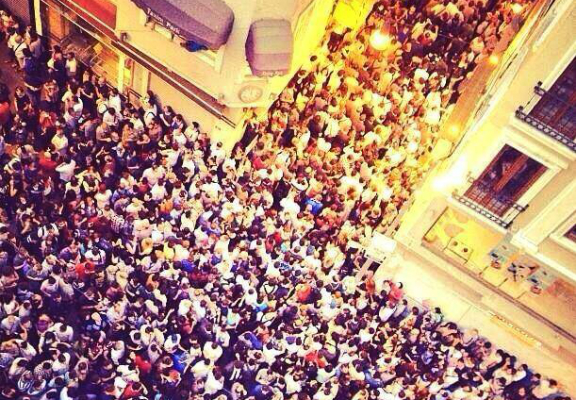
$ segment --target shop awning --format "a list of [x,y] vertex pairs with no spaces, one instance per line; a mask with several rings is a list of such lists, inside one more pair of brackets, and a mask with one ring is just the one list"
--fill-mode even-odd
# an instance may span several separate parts
[[222,0],[133,0],[135,4],[165,27],[185,39],[205,46],[211,49],[216,49],[226,43],[231,32],[234,21],[234,14],[231,8]]
[[293,37],[290,22],[285,20],[264,19],[252,23],[246,43],[246,54],[252,73],[257,76],[271,76],[287,74],[290,70],[292,61],[293,47]]

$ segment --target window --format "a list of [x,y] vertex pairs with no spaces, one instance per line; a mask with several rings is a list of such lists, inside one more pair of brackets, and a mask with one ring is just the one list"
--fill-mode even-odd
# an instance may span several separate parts
[[534,183],[546,170],[547,168],[538,162],[510,146],[506,145],[479,177],[465,193],[465,197],[495,214],[501,217],[505,215],[508,210],[513,207],[518,200]]
[[564,237],[573,242],[576,244],[576,225],[573,225],[564,235]]
[[[148,15],[142,11],[141,16],[143,20],[143,24],[153,31],[158,33],[165,37],[166,39],[174,42],[180,45],[182,43],[186,40],[176,34],[171,30],[163,26],[161,22]],[[216,50],[209,49],[189,53],[191,54],[212,67],[218,72],[220,71],[225,45]]]
[[576,57],[568,67],[556,81],[550,89],[541,93],[541,98],[531,111],[529,115],[559,132],[568,138],[574,140],[576,137]]
[[142,12],[142,14],[144,17],[144,25],[146,26],[155,32],[159,33],[167,39],[171,41],[173,40],[175,36],[173,32],[165,27],[158,21]]

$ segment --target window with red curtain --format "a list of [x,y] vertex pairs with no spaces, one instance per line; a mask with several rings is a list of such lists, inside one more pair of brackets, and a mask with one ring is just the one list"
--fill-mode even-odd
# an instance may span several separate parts
[[505,145],[501,151],[468,190],[465,195],[469,199],[482,206],[499,216],[503,216],[512,206],[536,181],[546,170],[546,167],[511,146]]

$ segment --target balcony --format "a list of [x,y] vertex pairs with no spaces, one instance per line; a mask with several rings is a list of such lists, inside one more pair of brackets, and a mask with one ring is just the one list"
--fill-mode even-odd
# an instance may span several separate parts
[[564,145],[574,152],[576,152],[576,143],[574,140],[576,136],[576,112],[573,99],[553,93],[542,88],[542,83],[540,81],[534,88],[534,96],[526,106],[521,106],[517,109],[515,114],[517,118],[533,127],[540,132]]
[[517,216],[528,208],[528,206],[523,206],[515,202],[514,198],[501,194],[494,193],[493,187],[484,184],[477,180],[469,180],[473,184],[463,195],[456,193],[452,195],[458,202],[505,229],[510,228]]

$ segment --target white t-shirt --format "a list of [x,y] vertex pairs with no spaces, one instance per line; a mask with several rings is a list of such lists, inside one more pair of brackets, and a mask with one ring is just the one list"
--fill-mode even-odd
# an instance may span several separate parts
[[63,163],[59,165],[56,169],[56,170],[59,174],[61,180],[67,182],[71,180],[74,175],[74,171],[76,166],[76,161],[72,160],[68,163]]

